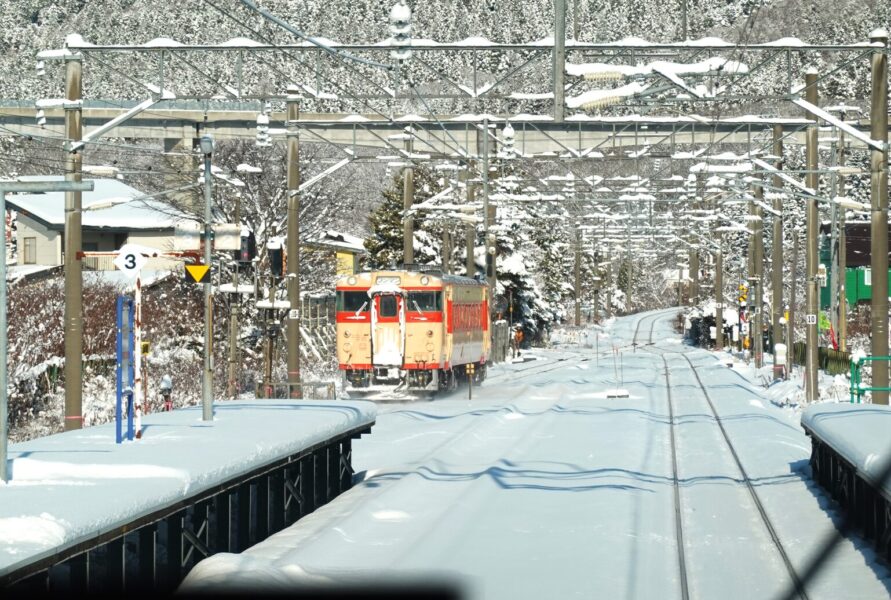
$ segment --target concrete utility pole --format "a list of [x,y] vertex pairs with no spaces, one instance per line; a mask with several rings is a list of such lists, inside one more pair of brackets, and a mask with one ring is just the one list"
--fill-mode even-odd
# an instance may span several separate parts
[[[83,428],[82,399],[83,310],[82,255],[82,192],[69,190],[65,195],[64,251],[64,276],[65,292],[64,323],[65,327],[64,340],[65,363],[63,369],[65,381],[65,410],[64,427],[65,431]],[[72,102],[64,107],[66,136],[68,144],[81,141],[83,132],[82,119],[82,55],[76,54],[66,59],[66,98]],[[65,181],[78,183],[82,181],[82,151],[69,148],[66,158]]]
[[[213,295],[211,282],[212,272],[206,274],[207,279],[204,284],[205,314],[204,363],[202,386],[202,421],[213,421],[213,337],[212,333],[213,313]],[[213,138],[205,133],[200,140],[200,147],[204,157],[204,196],[205,200],[204,223],[204,263],[210,270],[211,262],[212,230],[212,174],[211,161],[214,148]]]
[[565,36],[566,14],[566,0],[554,0],[554,46],[552,60],[554,99],[554,122],[563,122],[565,113]]
[[[814,402],[819,398],[818,381],[818,316],[819,312],[817,291],[818,239],[818,230],[819,224],[816,194],[818,190],[819,177],[816,172],[818,167],[818,124],[816,121],[806,129],[806,184],[815,194],[806,200],[806,232],[807,236],[806,253],[806,362],[806,398],[808,402]],[[811,67],[805,74],[806,91],[806,101],[814,105],[818,105],[817,70]]]
[[[413,204],[414,188],[414,171],[410,161],[408,166],[404,167],[403,176],[403,262],[406,266],[414,263],[414,253],[413,249],[414,229],[413,216],[410,212]],[[413,142],[411,128],[406,128],[405,150],[407,154],[406,161],[413,151]]]
[[449,224],[447,223],[443,226],[442,241],[442,260],[441,258],[443,274],[452,274],[452,235]]
[[[698,304],[700,293],[700,268],[699,253],[697,249],[691,248],[689,252],[689,274],[691,281],[691,301],[693,305]],[[704,195],[704,176],[700,172],[696,177],[696,200],[693,204],[694,211],[701,208]],[[689,239],[692,246],[699,243],[692,235]]]
[[746,289],[746,309],[748,328],[747,340],[750,354],[754,354],[754,320],[755,290],[757,281],[755,271],[755,245],[756,231],[755,214],[756,214],[754,201],[751,197],[748,201],[748,217],[747,226],[749,233],[747,241],[747,264],[745,273],[742,278]]
[[[763,268],[763,240],[764,236],[763,219],[763,208],[759,205],[755,205],[755,214],[757,219],[754,223],[755,230],[754,243],[754,279],[753,310],[754,316],[752,324],[754,365],[760,369],[763,365],[763,289],[764,285]],[[763,201],[763,186],[755,184],[755,196],[757,200]]]
[[723,330],[723,268],[722,245],[722,232],[716,227],[714,234],[714,240],[716,244],[715,259],[715,271],[714,290],[716,302],[715,322],[716,331],[715,346],[718,351],[722,351],[724,347]]
[[[476,265],[474,256],[476,241],[476,224],[472,222],[468,222],[465,228],[466,263],[465,266],[467,277],[474,277],[476,273]],[[475,201],[475,188],[467,171],[465,171],[467,205],[472,205]]]
[[[871,150],[871,269],[872,283],[871,306],[871,354],[876,357],[888,356],[889,347],[888,316],[888,167],[888,58],[886,53],[888,44],[888,32],[878,28],[870,34],[870,42],[882,44],[882,48],[876,48],[872,56],[872,99],[870,115],[872,139],[883,143],[885,151]],[[888,387],[889,379],[888,363],[884,361],[872,361],[872,387]],[[873,391],[872,403],[885,405],[889,403],[888,391]]]
[[575,324],[577,327],[581,325],[581,240],[580,236],[581,230],[577,221],[574,236],[574,281],[575,311],[574,310]]
[[289,393],[290,398],[302,398],[300,384],[300,318],[300,249],[299,238],[300,232],[299,213],[300,207],[299,186],[300,182],[299,171],[299,132],[297,125],[299,118],[299,107],[300,97],[297,89],[291,88],[286,100],[287,120],[287,190],[288,197],[287,236],[287,267],[289,308],[286,345],[287,349],[287,362]]
[[[838,293],[838,332],[839,348],[842,352],[846,352],[847,310],[846,287],[846,275],[847,271],[846,256],[846,212],[843,208],[839,213],[838,225],[839,229],[838,240],[838,268],[839,272]],[[845,141],[844,132],[839,129],[838,163],[842,168],[845,164]],[[837,179],[838,183],[838,195],[843,197],[845,193],[845,176],[840,172]],[[845,120],[843,112],[840,119]]]
[[791,283],[790,296],[787,326],[787,377],[791,377],[792,369],[794,365],[794,344],[795,340],[794,329],[797,295],[798,267],[798,261],[800,240],[800,236],[796,227],[793,231],[793,239],[794,237],[791,270]]
[[[28,192],[32,193],[90,191],[94,189],[94,182],[66,182],[0,182],[0,215],[3,219],[2,252],[3,258],[0,262],[0,332],[7,332],[7,285],[6,240],[5,224],[6,204],[5,195],[9,192]],[[8,404],[7,391],[8,375],[7,368],[8,342],[7,335],[0,335],[0,481],[8,481],[9,477],[7,459],[8,427]],[[79,376],[76,381],[81,381]]]
[[482,180],[483,202],[484,226],[485,271],[486,278],[489,289],[489,306],[492,307],[494,303],[495,251],[494,245],[490,245],[490,230],[492,225],[491,220],[489,201],[489,122],[484,117],[482,127]]
[[[238,275],[240,255],[233,263],[232,282],[234,292],[231,301],[229,329],[229,355],[227,396],[235,400],[238,395],[238,387],[237,383],[238,373],[238,343],[240,312],[239,275]],[[240,212],[241,194],[239,191],[236,197],[234,215],[234,222],[241,228]]]
[[[773,344],[781,343],[784,338],[784,328],[780,321],[783,315],[783,203],[778,191],[782,186],[782,179],[775,174],[772,180],[775,193],[772,205],[775,212],[772,222],[772,299],[771,303],[772,317]],[[775,165],[777,169],[782,168],[783,160],[783,130],[782,125],[773,125],[773,154],[777,157]],[[774,377],[778,376],[779,370],[776,361],[776,354],[774,348]],[[791,348],[787,348],[787,354],[791,352]]]

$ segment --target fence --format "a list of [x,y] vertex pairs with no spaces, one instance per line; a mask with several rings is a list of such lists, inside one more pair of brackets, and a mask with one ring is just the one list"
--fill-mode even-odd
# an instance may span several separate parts
[[[850,353],[839,351],[824,347],[818,347],[818,367],[831,375],[844,374],[848,375],[850,368]],[[795,342],[793,345],[793,363],[799,365],[804,365],[806,362],[806,342]]]
[[311,399],[334,400],[336,397],[335,382],[331,381],[323,381],[319,382],[304,382],[293,384],[286,382],[279,382],[267,383],[259,382],[256,386],[256,398],[287,398],[291,397],[290,391],[299,391],[301,399]]

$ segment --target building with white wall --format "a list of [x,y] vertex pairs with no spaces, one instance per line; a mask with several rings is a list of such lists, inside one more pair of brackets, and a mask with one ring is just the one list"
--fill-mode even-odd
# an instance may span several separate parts
[[[184,219],[184,215],[169,205],[156,199],[145,199],[143,193],[116,179],[94,179],[94,191],[82,192],[82,248],[85,253],[82,264],[86,270],[114,270],[113,256],[90,256],[89,252],[114,252],[127,242],[155,248],[162,252],[173,251],[175,223]],[[16,231],[17,265],[62,265],[64,260],[65,195],[62,191],[36,194],[7,194],[7,209],[16,211]],[[159,270],[174,268],[177,263],[168,259],[157,258],[149,260],[145,268]],[[44,181],[63,180],[61,176],[20,177],[24,181]]]

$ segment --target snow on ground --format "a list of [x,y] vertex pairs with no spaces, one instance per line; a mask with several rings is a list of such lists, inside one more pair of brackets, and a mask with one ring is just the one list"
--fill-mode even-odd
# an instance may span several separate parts
[[[703,395],[693,373],[698,373],[793,564],[803,566],[818,543],[834,531],[832,505],[808,477],[809,441],[799,426],[796,410],[775,405],[794,394],[794,381],[774,400],[743,362],[730,369],[711,353],[681,344],[672,326],[673,310],[614,320],[606,332],[571,330],[551,335],[552,348],[523,351],[524,361],[495,365],[483,386],[474,386],[472,402],[464,388],[428,402],[382,404],[374,431],[355,443],[356,487],[296,524],[239,555],[221,554],[198,563],[181,586],[183,592],[267,588],[283,591],[295,585],[322,581],[370,586],[406,580],[450,581],[466,598],[681,597],[680,589],[666,376],[670,380],[677,448],[681,514],[691,598],[771,598],[788,590],[790,580]],[[817,577],[806,584],[809,598],[887,598],[890,575],[866,543],[845,540]],[[616,387],[629,391],[630,398],[607,398]]]

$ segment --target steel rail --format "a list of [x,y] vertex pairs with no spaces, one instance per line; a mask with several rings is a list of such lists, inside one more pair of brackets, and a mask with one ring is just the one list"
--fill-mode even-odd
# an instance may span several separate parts
[[758,496],[754,486],[741,461],[710,396],[699,375],[697,368],[686,354],[678,353],[687,361],[708,404],[718,426],[742,476],[744,482],[768,532],[794,584],[796,595],[802,600],[809,600],[803,583],[791,562],[765,509]]
[[683,529],[677,454],[677,446],[675,430],[676,421],[674,413],[668,364],[665,354],[662,354],[665,372],[667,400],[669,415],[672,468],[676,539],[678,550],[678,560],[680,576],[681,596],[684,600],[688,600],[690,596],[687,573]]

